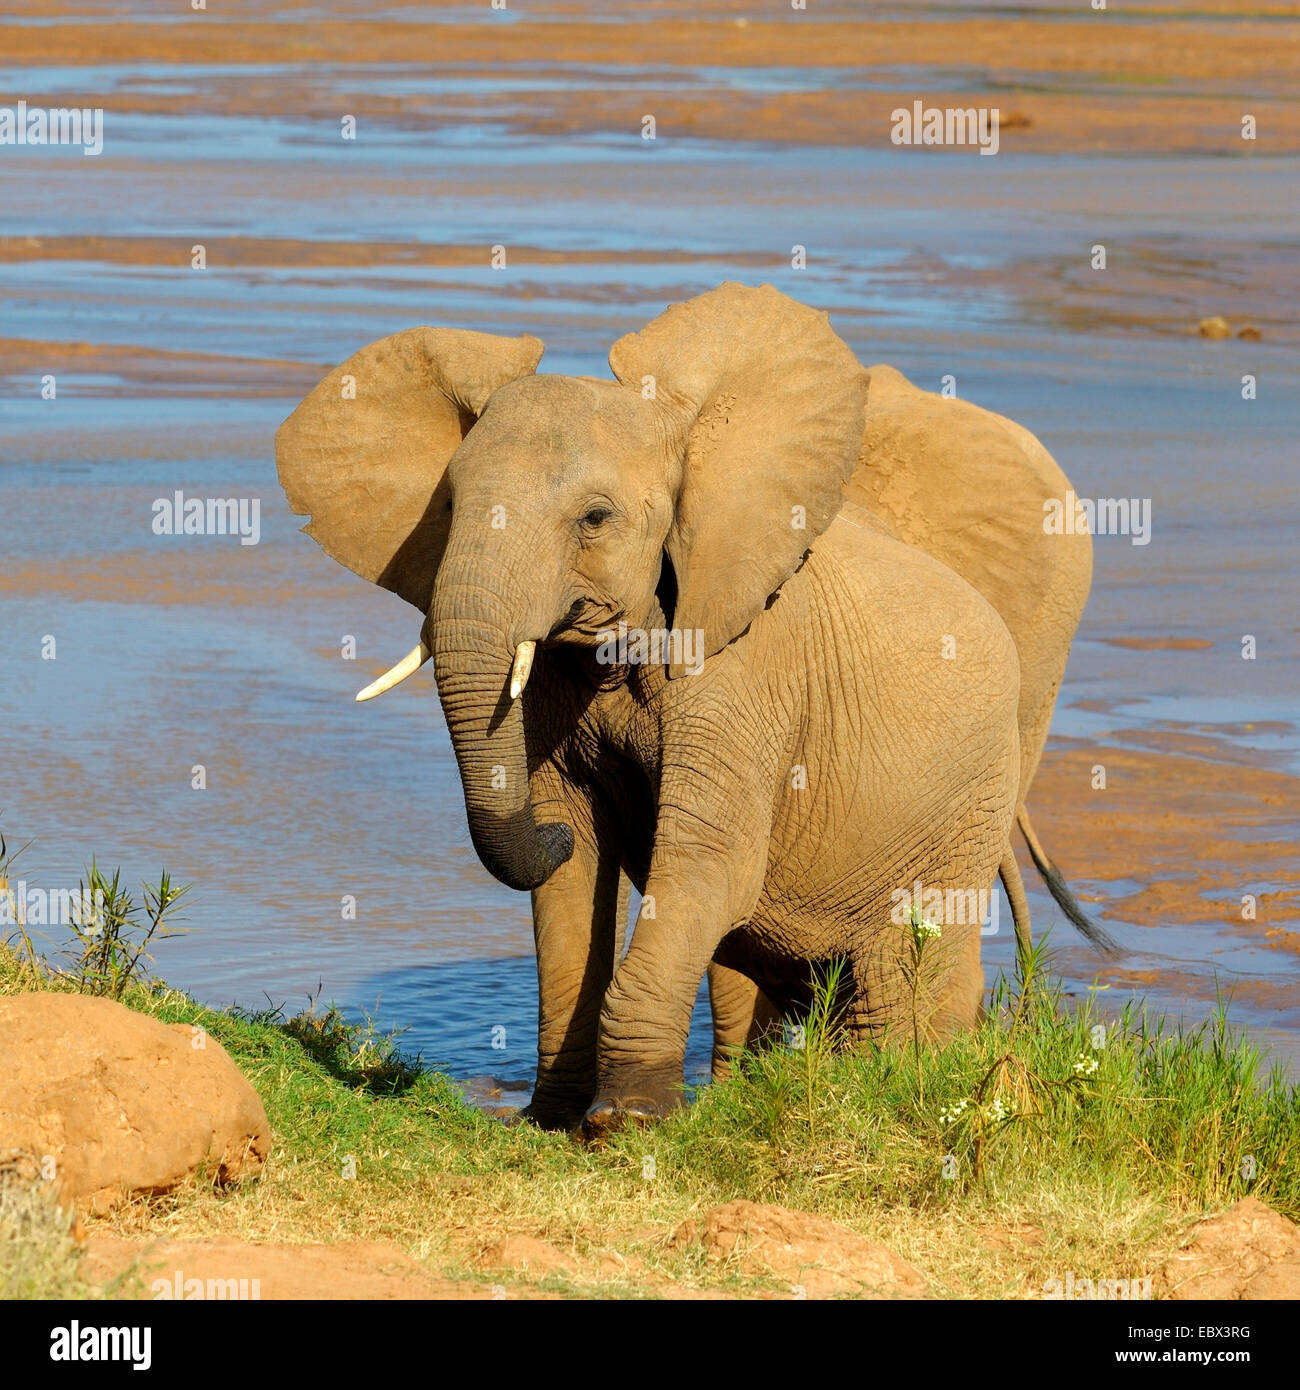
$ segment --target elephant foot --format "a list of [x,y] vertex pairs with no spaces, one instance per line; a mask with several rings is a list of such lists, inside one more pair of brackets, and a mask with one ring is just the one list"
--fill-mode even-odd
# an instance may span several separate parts
[[658,1122],[686,1103],[680,1083],[674,1086],[636,1087],[621,1088],[615,1095],[599,1097],[588,1109],[582,1122],[582,1137],[588,1140],[599,1139],[629,1125],[641,1127]]

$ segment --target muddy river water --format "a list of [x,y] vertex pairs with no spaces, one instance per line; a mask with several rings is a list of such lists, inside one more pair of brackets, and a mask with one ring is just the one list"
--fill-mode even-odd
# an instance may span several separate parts
[[[273,431],[304,392],[359,345],[419,322],[539,336],[548,346],[542,370],[605,375],[608,344],[675,301],[728,279],[764,282],[825,309],[858,355],[1012,416],[1043,438],[1083,498],[1132,498],[1150,530],[1095,538],[1096,575],[1032,801],[1040,834],[1125,950],[1113,963],[1086,952],[1024,860],[1037,931],[1050,930],[1066,982],[1199,1021],[1224,989],[1235,1017],[1291,1059],[1300,1041],[1300,732],[1297,207],[1300,142],[1293,102],[1300,21],[1286,6],[1152,4],[1139,16],[1098,18],[1079,6],[815,6],[527,4],[226,3],[195,14],[173,4],[17,0],[0,23],[0,105],[102,107],[104,149],[0,146],[0,819],[32,887],[73,887],[91,853],[136,881],[163,867],[194,887],[187,936],[161,944],[157,970],[208,1002],[299,1006],[317,989],[355,1016],[365,1008],[454,1075],[530,1081],[536,1004],[528,900],[492,882],[474,856],[431,673],[366,706],[351,696],[416,640],[414,610],[345,572],[299,532],[274,478]],[[889,111],[916,101],[1002,110],[999,153],[892,145]],[[244,499],[252,537],[157,535],[155,503],[176,495]],[[986,942],[989,975],[1010,963],[1011,935],[1004,929]],[[1208,314],[1227,318],[1232,337],[1207,340],[1195,327]],[[698,1011],[690,1064],[698,1074],[707,1054]]]

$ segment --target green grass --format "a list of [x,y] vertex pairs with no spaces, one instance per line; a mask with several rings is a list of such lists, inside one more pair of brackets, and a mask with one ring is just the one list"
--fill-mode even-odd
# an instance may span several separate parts
[[869,1203],[939,1210],[974,1201],[1028,1200],[1035,1191],[1066,1190],[1119,1202],[1154,1199],[1189,1210],[1225,1204],[1250,1193],[1292,1218],[1300,1217],[1300,1115],[1295,1092],[1279,1069],[1266,1075],[1258,1051],[1232,1035],[1222,1006],[1203,1027],[1182,1031],[1131,1007],[1106,1026],[1088,1009],[1067,1009],[1059,987],[1045,981],[1022,1009],[1003,983],[985,1025],[941,1047],[920,1050],[921,1088],[912,1052],[888,1045],[834,1053],[809,1075],[796,1057],[781,1051],[746,1056],[731,1083],[708,1089],[680,1127],[694,1139],[684,1154],[702,1183],[842,1215]]
[[[923,1270],[936,1293],[979,1297],[1032,1293],[1065,1268],[1138,1275],[1157,1269],[1191,1219],[1251,1193],[1292,1219],[1300,1218],[1300,1112],[1295,1089],[1230,1031],[1222,1006],[1200,1029],[1178,1029],[1133,1008],[1104,1024],[1089,1008],[1073,1009],[1047,977],[1041,947],[1029,963],[1032,987],[1025,995],[1000,982],[983,1026],[941,1047],[914,1046],[911,1033],[896,1044],[845,1050],[834,1046],[833,1009],[823,1007],[809,1023],[804,1049],[775,1048],[742,1056],[731,1080],[701,1089],[693,1104],[655,1129],[624,1131],[598,1147],[498,1121],[467,1105],[458,1086],[332,1009],[297,1015],[214,1011],[148,977],[134,976],[121,991],[122,1003],[167,1023],[199,1024],[226,1049],[266,1104],[275,1146],[261,1180],[224,1193],[198,1183],[180,1192],[129,1207],[94,1225],[123,1232],[308,1241],[336,1238],[389,1239],[444,1274],[496,1282],[476,1261],[484,1245],[509,1233],[542,1237],[574,1257],[584,1272],[539,1287],[630,1296],[673,1286],[754,1287],[730,1269],[707,1266],[697,1246],[671,1240],[680,1222],[737,1196],[816,1211],[881,1241]],[[31,988],[76,990],[78,972],[49,973],[14,948],[0,949],[0,994]],[[637,1262],[635,1279],[609,1274],[601,1258],[615,1253]]]

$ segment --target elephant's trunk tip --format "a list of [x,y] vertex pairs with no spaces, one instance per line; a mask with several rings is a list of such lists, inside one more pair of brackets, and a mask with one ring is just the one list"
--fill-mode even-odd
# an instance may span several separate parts
[[503,855],[495,848],[476,846],[481,860],[493,875],[506,886],[519,891],[529,891],[541,887],[559,867],[571,858],[575,844],[572,827],[566,823],[548,822],[535,828],[535,853],[525,858],[517,855]]

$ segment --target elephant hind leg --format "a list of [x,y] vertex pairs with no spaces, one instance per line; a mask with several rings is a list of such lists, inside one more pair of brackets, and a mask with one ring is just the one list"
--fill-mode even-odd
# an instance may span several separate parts
[[714,1032],[712,1076],[716,1082],[730,1075],[735,1055],[743,1048],[755,1046],[781,1026],[781,1014],[756,983],[739,971],[715,961],[708,966],[709,990]]
[[845,1034],[849,1043],[890,1043],[898,1047],[912,1044],[915,1025],[923,1043],[941,1045],[956,1035],[977,1026],[983,1014],[984,975],[980,957],[981,937],[979,920],[968,922],[943,924],[941,938],[927,945],[918,971],[912,950],[910,933],[872,934],[851,956],[853,994],[844,1016]]

